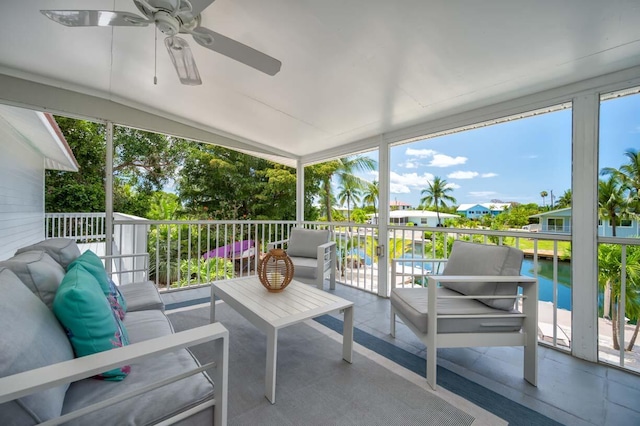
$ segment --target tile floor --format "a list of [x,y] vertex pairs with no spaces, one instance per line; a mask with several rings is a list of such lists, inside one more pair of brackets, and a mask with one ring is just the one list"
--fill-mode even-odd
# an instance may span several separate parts
[[[613,368],[581,360],[559,351],[541,346],[539,352],[539,383],[537,388],[530,385],[522,378],[522,349],[509,347],[503,348],[455,348],[438,350],[438,364],[510,399],[518,402],[564,424],[573,425],[640,425],[640,376]],[[355,326],[360,329],[417,355],[425,357],[425,346],[400,321],[397,326],[395,339],[389,335],[389,300],[354,288],[338,284],[334,293],[355,303]],[[196,289],[177,291],[163,295],[166,304],[207,297],[211,294],[208,286]]]

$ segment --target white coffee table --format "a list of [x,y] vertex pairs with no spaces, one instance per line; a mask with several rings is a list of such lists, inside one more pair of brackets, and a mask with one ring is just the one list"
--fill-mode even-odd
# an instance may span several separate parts
[[353,341],[353,302],[343,299],[332,294],[294,280],[281,293],[272,293],[267,291],[256,276],[252,276],[211,283],[211,322],[215,322],[215,296],[221,299],[244,317],[255,326],[267,335],[267,344],[265,388],[265,396],[271,403],[275,403],[277,345],[278,330],[293,324],[329,313],[340,311],[344,311],[343,346],[342,357],[346,362],[352,363]]

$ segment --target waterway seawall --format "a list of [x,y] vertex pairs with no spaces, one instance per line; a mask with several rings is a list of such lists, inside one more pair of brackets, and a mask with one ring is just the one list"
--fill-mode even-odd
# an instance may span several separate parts
[[[550,250],[538,249],[537,251],[539,259],[553,260],[554,256],[554,251]],[[570,262],[570,257],[565,257],[563,251],[558,250],[558,261]],[[532,258],[534,257],[534,249],[523,249],[524,255],[525,257]]]

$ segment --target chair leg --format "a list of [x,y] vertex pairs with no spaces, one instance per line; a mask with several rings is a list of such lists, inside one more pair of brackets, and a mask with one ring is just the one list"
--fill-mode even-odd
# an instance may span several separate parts
[[396,329],[396,316],[395,312],[392,307],[390,314],[390,335],[395,338]]
[[426,375],[427,381],[430,387],[435,391],[437,378],[436,379],[437,367],[437,349],[433,341],[427,348],[426,371]]

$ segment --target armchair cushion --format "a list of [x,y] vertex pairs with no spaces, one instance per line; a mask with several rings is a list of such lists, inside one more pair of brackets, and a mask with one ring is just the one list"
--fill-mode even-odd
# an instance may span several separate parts
[[290,236],[286,251],[289,256],[294,257],[303,257],[316,259],[318,246],[329,242],[330,234],[329,230],[312,230],[295,227],[291,229]]
[[[487,314],[505,316],[498,318],[438,318],[438,333],[475,333],[519,331],[523,323],[523,318],[510,315],[519,311],[508,311],[492,308],[473,299],[444,299],[438,299],[437,306],[437,315],[472,315]],[[426,288],[393,288],[390,299],[391,304],[398,312],[402,314],[422,333],[427,333],[428,327],[428,292]],[[457,292],[444,288],[437,288],[437,296],[462,296]]]
[[[0,267],[0,322],[2,326],[0,337],[0,378],[41,367],[73,359],[73,350],[60,324],[52,313],[20,280],[15,274],[8,269]],[[17,399],[0,405],[0,424],[30,424],[39,423],[60,415],[68,384],[59,386]]]
[[78,247],[74,240],[62,238],[51,238],[26,247],[21,248],[16,251],[16,255],[28,251],[39,250],[44,251],[63,267],[66,270],[69,264],[78,257],[81,255]]
[[[294,266],[294,276],[297,278],[303,278],[316,279],[318,275],[318,264],[317,259],[305,257],[290,257]],[[319,272],[322,273],[322,271]]]
[[[455,240],[451,253],[442,275],[470,275],[479,276],[488,275],[519,276],[523,258],[523,251],[506,246],[499,246],[479,244]],[[517,295],[517,283],[505,283],[485,282],[483,283],[447,283],[442,286],[462,294],[470,296],[505,295]],[[478,301],[490,307],[510,311],[514,308],[515,299],[478,299]]]
[[64,269],[43,250],[23,252],[5,261],[0,262],[0,266],[6,267],[16,274],[23,283],[51,309],[56,292],[65,274]]

